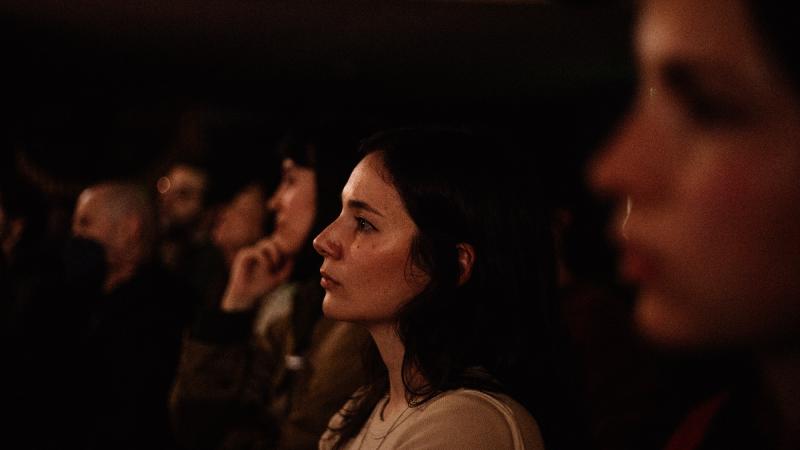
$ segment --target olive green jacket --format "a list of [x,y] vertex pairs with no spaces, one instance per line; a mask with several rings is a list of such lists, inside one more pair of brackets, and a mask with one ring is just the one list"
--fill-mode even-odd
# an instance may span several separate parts
[[[298,449],[315,448],[330,419],[364,381],[360,355],[370,337],[362,328],[320,317],[318,310],[299,320],[297,310],[294,306],[304,296],[291,287],[273,295],[263,303],[258,311],[230,314],[211,310],[199,318],[191,334],[185,338],[181,360],[170,400],[170,408],[173,430],[179,443],[186,449]],[[298,334],[294,328],[305,328],[309,332]],[[320,308],[321,299],[316,298],[313,307]]]

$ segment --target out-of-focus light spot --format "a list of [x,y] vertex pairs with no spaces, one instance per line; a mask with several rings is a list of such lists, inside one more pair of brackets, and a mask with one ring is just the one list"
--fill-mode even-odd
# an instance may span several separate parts
[[159,193],[161,194],[165,194],[170,190],[171,186],[171,182],[169,178],[165,176],[166,177],[161,177],[157,182],[156,186]]

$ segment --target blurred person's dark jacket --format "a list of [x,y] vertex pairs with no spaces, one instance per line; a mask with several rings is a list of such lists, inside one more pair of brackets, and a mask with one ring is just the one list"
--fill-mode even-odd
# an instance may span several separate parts
[[81,244],[81,250],[63,252],[61,264],[46,263],[58,269],[29,271],[28,275],[34,282],[18,292],[9,335],[15,366],[11,376],[13,395],[6,412],[15,412],[10,448],[51,449],[71,448],[88,449],[173,449],[167,418],[167,394],[175,372],[187,304],[191,302],[188,291],[157,265],[147,264],[141,267],[133,277],[106,294],[101,293],[102,267],[75,267],[78,260],[92,260],[92,247]]

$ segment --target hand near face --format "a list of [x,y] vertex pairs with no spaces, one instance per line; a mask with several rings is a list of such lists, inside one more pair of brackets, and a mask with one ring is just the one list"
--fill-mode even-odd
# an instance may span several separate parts
[[254,245],[243,249],[238,252],[232,265],[231,274],[221,305],[222,310],[227,312],[242,311],[253,308],[257,300],[267,294],[288,279],[293,267],[293,261],[288,258],[278,243],[269,238],[265,238]]

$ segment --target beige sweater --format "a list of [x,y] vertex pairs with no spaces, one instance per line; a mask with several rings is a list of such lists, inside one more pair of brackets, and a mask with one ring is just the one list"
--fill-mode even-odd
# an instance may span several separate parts
[[[473,449],[477,450],[516,449],[545,449],[536,421],[522,406],[507,396],[487,393],[468,389],[460,389],[444,393],[418,407],[409,408],[394,418],[382,422],[379,413],[386,399],[378,403],[361,432],[343,448],[349,449]],[[329,430],[321,437],[319,449],[331,449],[336,441],[337,435]],[[336,414],[331,420],[329,428],[336,428],[341,420],[340,414]]]

